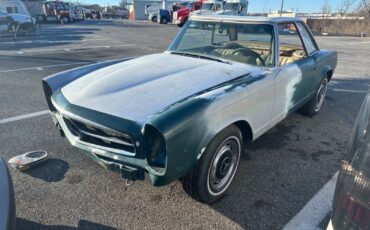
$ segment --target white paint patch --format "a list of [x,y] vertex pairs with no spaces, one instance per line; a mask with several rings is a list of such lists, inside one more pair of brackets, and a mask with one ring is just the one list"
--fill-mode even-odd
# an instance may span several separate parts
[[45,70],[41,67],[36,67],[36,70],[41,71]]
[[50,112],[47,110],[43,110],[45,111],[42,111],[26,114],[18,116],[12,117],[7,118],[3,119],[0,120],[0,125],[3,124],[4,124],[17,121],[26,119],[40,116],[48,114]]
[[304,230],[310,230],[319,229],[318,226],[321,222],[331,210],[334,193],[335,188],[338,175],[338,171],[319,191],[303,208],[293,219],[289,221],[287,225],[284,226],[283,230],[297,230],[295,229]]
[[302,79],[302,72],[298,65],[289,65],[289,66],[277,74],[276,79],[275,86],[276,88],[275,103],[273,111],[273,120],[280,120],[285,117],[286,117],[292,107],[297,103],[294,98],[296,91],[297,86]]
[[44,66],[38,67],[34,67],[22,68],[18,69],[4,70],[0,71],[0,73],[14,72],[18,71],[35,70],[35,69],[38,70],[42,69],[43,70],[45,68],[49,68],[65,66],[79,65],[83,65],[92,64],[89,62],[75,62],[77,63],[72,63],[60,64]]

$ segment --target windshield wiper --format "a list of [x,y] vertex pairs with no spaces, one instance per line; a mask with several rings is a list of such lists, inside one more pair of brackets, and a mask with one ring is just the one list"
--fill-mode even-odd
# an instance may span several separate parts
[[199,58],[201,59],[205,59],[214,61],[223,63],[227,64],[231,64],[231,63],[218,58],[212,57],[211,56],[198,54],[185,52],[174,51],[170,51],[171,54],[186,56]]

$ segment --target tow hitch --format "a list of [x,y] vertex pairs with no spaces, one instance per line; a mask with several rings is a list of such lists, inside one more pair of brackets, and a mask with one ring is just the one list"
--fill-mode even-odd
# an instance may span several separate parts
[[122,177],[126,179],[126,185],[131,185],[137,180],[143,180],[145,179],[144,170],[135,168],[128,166],[122,166],[121,169],[121,173]]

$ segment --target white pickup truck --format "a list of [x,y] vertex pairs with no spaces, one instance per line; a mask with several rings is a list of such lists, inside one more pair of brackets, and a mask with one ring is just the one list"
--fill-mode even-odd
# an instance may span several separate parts
[[246,16],[247,14],[248,4],[249,4],[248,0],[229,0],[225,1],[219,0],[205,0],[207,1],[203,1],[201,9],[196,11],[191,12],[190,15],[208,15],[212,14],[219,15],[233,15]]
[[36,20],[30,16],[29,15],[19,14],[13,13],[9,14],[4,11],[0,11],[0,33],[4,33],[15,32],[18,34],[23,34],[33,32],[36,30]]

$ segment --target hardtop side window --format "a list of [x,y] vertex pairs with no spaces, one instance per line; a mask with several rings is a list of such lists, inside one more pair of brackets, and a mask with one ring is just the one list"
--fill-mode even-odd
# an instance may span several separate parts
[[310,55],[316,52],[317,50],[317,48],[309,33],[306,28],[303,24],[304,23],[299,22],[298,21],[297,26],[300,32],[308,53]]
[[293,23],[285,23],[283,24],[279,24],[278,26],[279,40],[279,64],[280,66],[294,62],[303,59],[307,57],[307,54],[301,38],[298,32],[298,30],[295,24]]

